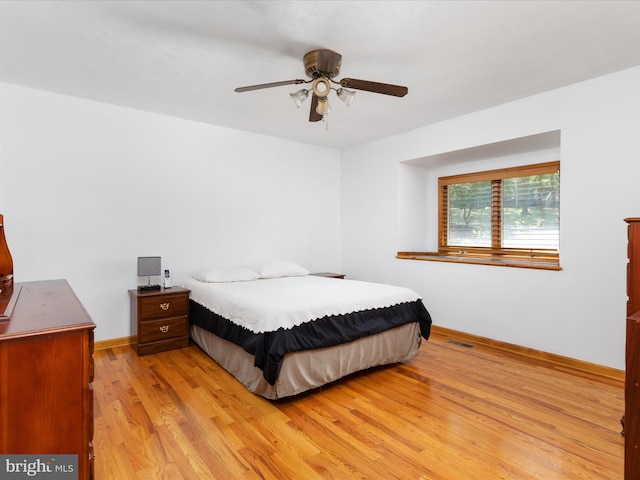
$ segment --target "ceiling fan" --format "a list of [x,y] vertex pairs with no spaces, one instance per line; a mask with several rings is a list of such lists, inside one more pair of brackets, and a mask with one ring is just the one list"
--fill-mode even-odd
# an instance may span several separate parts
[[[327,96],[332,88],[331,83],[341,86],[336,91],[338,97],[348,106],[351,102],[356,92],[347,90],[349,88],[400,97],[405,96],[408,92],[408,87],[349,78],[344,78],[338,81],[333,79],[339,74],[342,59],[342,55],[334,51],[326,49],[317,49],[304,54],[303,61],[306,74],[310,80],[296,79],[235,88],[235,92],[244,92],[287,85],[312,83],[312,100],[309,118],[309,122],[317,122],[330,112]],[[289,95],[298,107],[308,98],[309,90],[303,89]]]

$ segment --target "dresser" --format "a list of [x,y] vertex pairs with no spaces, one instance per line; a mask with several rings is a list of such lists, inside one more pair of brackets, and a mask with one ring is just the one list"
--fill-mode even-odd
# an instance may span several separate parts
[[92,383],[94,374],[93,351],[93,334],[95,325],[65,279],[15,284],[19,293],[9,320],[0,323],[0,454],[76,454],[78,458],[78,479],[93,479],[93,400]]
[[189,342],[189,296],[190,290],[179,287],[147,291],[129,290],[130,302],[130,311],[132,346],[138,355],[145,355],[188,346]]
[[628,223],[628,243],[627,252],[628,256],[627,273],[626,346],[625,357],[626,361],[625,378],[625,412],[623,421],[625,440],[625,480],[640,480],[640,218],[628,218],[624,220]]

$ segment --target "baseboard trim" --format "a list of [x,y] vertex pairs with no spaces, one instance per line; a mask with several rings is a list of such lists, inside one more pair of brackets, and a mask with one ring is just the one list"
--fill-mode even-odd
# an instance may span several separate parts
[[129,346],[130,344],[135,342],[136,338],[134,335],[130,337],[124,337],[95,342],[94,347],[94,351],[104,350],[106,349],[125,346]]
[[[584,372],[624,382],[625,378],[625,372],[620,370],[567,357],[521,346],[471,334],[432,324],[431,333],[449,339],[465,340],[465,343],[473,343],[506,351],[511,353],[529,357],[548,362],[561,367]],[[136,342],[136,336],[111,339],[103,341],[95,342],[94,349],[95,351],[118,347],[128,346]]]
[[610,379],[624,382],[625,378],[625,374],[624,370],[620,370],[567,357],[509,343],[504,342],[459,331],[440,326],[432,325],[432,333],[441,337],[460,340],[465,340],[465,343],[473,343],[506,351],[511,353],[529,357],[548,362],[557,366],[578,371],[596,375]]

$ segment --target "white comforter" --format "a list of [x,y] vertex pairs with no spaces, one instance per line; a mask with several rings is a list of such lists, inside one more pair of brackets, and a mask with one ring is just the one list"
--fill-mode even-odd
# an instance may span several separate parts
[[219,283],[206,283],[190,278],[183,283],[184,287],[191,290],[190,297],[196,302],[223,317],[256,333],[275,331],[280,328],[289,329],[300,324],[326,316],[344,314],[419,300],[421,298],[414,292],[407,288],[354,280],[342,280],[309,275],[297,277],[287,277],[239,282]]

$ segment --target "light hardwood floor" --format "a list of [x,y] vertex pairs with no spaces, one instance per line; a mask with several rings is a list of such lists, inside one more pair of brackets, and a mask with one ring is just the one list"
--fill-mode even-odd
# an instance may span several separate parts
[[423,342],[418,357],[408,364],[399,364],[354,375],[309,394],[273,402],[251,394],[195,346],[139,358],[129,347],[118,347],[95,352],[95,480],[212,479],[401,479],[456,480],[461,479],[614,480],[623,478],[623,444],[619,421],[624,409],[623,381],[598,377],[480,345],[468,348],[447,342],[447,337],[434,334],[428,342]]

